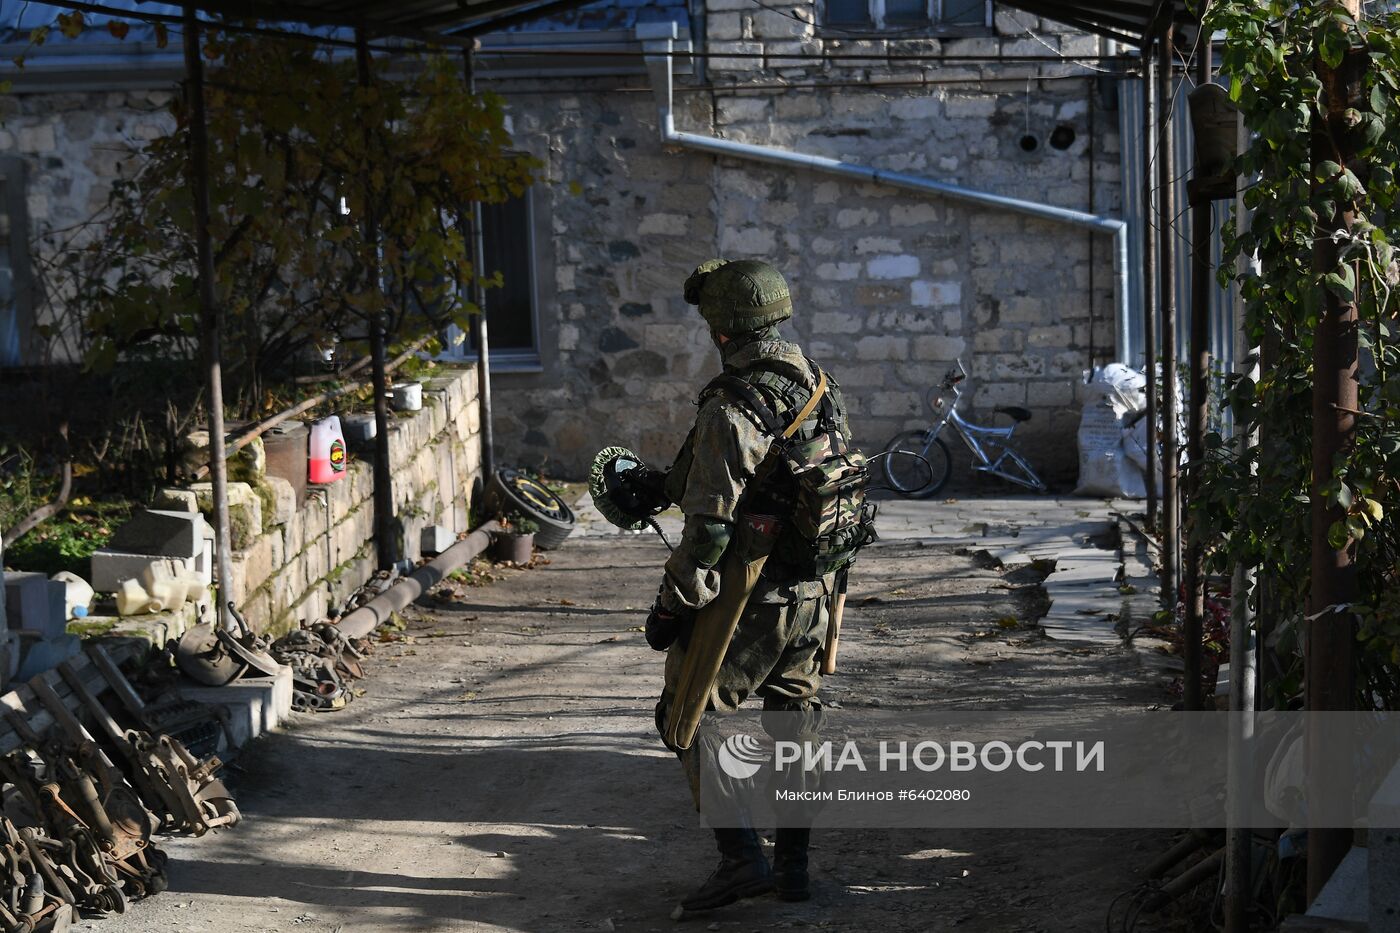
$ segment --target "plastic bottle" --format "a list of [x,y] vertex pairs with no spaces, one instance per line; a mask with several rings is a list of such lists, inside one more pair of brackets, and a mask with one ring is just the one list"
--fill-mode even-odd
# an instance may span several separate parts
[[55,581],[62,582],[65,586],[65,598],[67,618],[82,618],[87,616],[90,604],[94,596],[94,591],[87,581],[68,571],[60,571],[51,578]]
[[312,424],[309,436],[309,482],[313,484],[328,484],[344,478],[347,462],[347,452],[340,419],[335,415]]

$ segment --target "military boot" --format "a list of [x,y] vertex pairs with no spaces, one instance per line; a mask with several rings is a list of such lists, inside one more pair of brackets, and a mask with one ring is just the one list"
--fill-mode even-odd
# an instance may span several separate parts
[[682,900],[681,907],[687,912],[706,911],[730,904],[740,899],[765,894],[773,889],[773,876],[756,833],[750,828],[715,828],[714,834],[721,857],[719,865],[703,885]]
[[774,885],[778,897],[785,901],[806,901],[810,896],[808,869],[808,849],[810,838],[810,829],[788,829],[780,828],[776,830],[773,867]]

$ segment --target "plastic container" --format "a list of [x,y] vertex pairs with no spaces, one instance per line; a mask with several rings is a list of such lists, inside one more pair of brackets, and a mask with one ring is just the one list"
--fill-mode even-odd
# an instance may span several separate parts
[[403,382],[392,385],[392,404],[394,409],[398,411],[417,411],[422,409],[422,383],[418,382]]
[[491,557],[497,561],[524,565],[529,562],[532,556],[534,540],[534,533],[524,534],[503,534],[495,535],[491,545]]
[[133,579],[128,579],[122,582],[121,587],[116,595],[117,610],[120,616],[129,616],[151,611],[151,599],[139,580]]
[[83,618],[87,616],[90,604],[94,596],[94,591],[87,581],[68,571],[60,571],[51,578],[55,581],[62,582],[65,586],[65,599],[67,618]]
[[331,416],[312,424],[309,437],[309,482],[313,484],[328,484],[344,478],[347,462],[347,453],[344,435],[339,417]]

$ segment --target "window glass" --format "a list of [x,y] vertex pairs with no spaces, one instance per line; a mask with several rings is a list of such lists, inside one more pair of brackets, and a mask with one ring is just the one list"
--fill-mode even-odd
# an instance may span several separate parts
[[981,26],[986,24],[986,5],[985,0],[942,0],[942,9],[941,22],[950,25]]
[[869,25],[871,21],[868,0],[826,0],[826,23],[834,25]]
[[487,273],[500,272],[503,285],[487,288],[485,294],[489,342],[493,353],[502,350],[533,351],[535,347],[532,280],[533,266],[530,245],[530,218],[528,194],[499,204],[482,204],[484,261]]
[[910,24],[927,23],[929,19],[928,0],[885,0],[885,21],[890,24],[906,25]]

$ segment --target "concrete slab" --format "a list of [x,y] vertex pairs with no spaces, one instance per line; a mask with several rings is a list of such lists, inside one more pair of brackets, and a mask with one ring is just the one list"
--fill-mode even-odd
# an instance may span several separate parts
[[107,546],[112,551],[173,557],[185,560],[193,560],[200,554],[206,522],[200,512],[149,509],[138,513],[115,531]]
[[[97,593],[116,593],[127,579],[141,579],[147,568],[154,562],[163,561],[171,565],[172,572],[178,568],[175,559],[157,556],[146,553],[128,552],[115,549],[102,548],[95,551],[90,559],[89,582]],[[185,567],[184,562],[179,562],[178,567]]]
[[274,730],[286,720],[291,712],[292,690],[292,672],[289,666],[280,666],[276,677],[249,677],[221,687],[209,687],[187,680],[182,680],[179,689],[183,698],[225,708],[228,714],[229,731],[235,748],[240,748],[259,736]]
[[[1308,918],[1365,924],[1370,900],[1367,872],[1367,849],[1353,846],[1348,852],[1306,912]],[[1396,926],[1377,926],[1373,924],[1370,928],[1372,933],[1395,930]]]
[[[45,574],[34,572],[4,572],[4,600],[8,628],[41,631],[45,628],[47,619],[52,610],[50,580]],[[60,584],[57,588],[62,595],[63,588]],[[61,617],[63,610],[61,605],[59,611]]]

